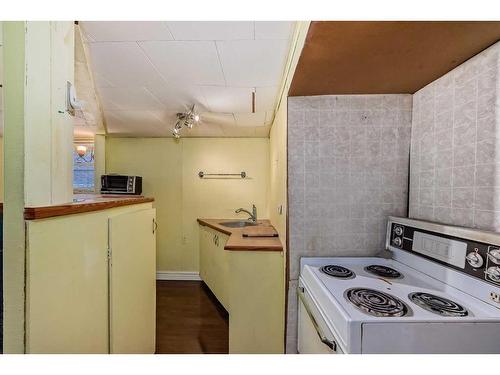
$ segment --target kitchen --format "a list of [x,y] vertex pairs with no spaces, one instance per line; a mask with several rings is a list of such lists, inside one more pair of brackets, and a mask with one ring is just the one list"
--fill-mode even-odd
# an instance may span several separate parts
[[498,202],[498,123],[500,22],[258,21],[82,21],[2,21],[2,89],[4,185],[3,314],[3,353],[283,354],[350,353],[500,353],[500,212]]

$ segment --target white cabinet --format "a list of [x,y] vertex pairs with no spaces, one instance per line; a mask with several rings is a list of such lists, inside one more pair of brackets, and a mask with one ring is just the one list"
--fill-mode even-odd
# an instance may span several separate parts
[[[26,298],[26,353],[154,353],[155,340],[155,261],[156,251],[154,227],[155,210],[151,208],[151,204],[142,204],[76,215],[71,215],[39,220],[27,221]],[[108,260],[108,246],[111,251]]]

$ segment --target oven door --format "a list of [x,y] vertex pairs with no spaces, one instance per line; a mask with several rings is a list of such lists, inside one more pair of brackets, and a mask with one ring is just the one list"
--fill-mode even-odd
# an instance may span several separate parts
[[102,185],[101,192],[104,193],[121,194],[125,194],[133,192],[133,178],[128,176],[118,175],[103,175],[101,179]]
[[342,350],[339,346],[332,332],[327,328],[327,324],[323,319],[307,291],[303,286],[299,286],[298,291],[298,350],[299,354],[343,354]]

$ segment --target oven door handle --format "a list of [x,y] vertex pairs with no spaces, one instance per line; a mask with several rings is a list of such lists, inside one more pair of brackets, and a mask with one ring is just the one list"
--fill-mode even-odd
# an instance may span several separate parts
[[328,339],[321,329],[312,313],[307,301],[305,297],[305,291],[304,287],[298,287],[298,292],[299,298],[303,304],[304,308],[308,315],[322,343],[329,347],[332,351],[337,352],[337,345],[335,341]]

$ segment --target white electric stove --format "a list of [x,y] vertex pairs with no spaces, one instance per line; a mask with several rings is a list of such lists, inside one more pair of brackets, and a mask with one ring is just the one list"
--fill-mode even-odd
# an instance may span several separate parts
[[298,349],[300,353],[500,353],[500,234],[492,233],[402,218],[391,217],[388,222],[387,243],[392,259],[374,257],[356,258],[339,257],[325,258],[302,258],[298,292],[299,300]]

